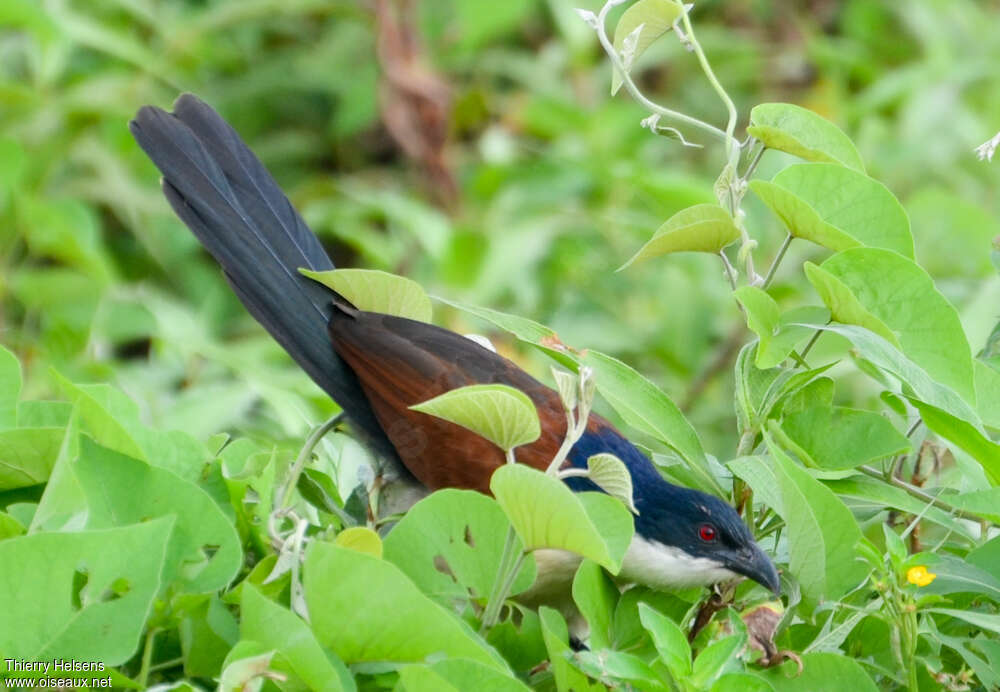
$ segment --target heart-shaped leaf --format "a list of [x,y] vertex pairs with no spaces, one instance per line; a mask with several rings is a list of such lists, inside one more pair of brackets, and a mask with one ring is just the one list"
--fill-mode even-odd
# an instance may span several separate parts
[[[638,0],[623,13],[615,29],[613,44],[618,56],[623,56],[626,38],[638,31],[628,60],[622,59],[628,71],[654,41],[671,29],[672,24],[681,16],[681,9],[678,4],[669,0]],[[611,91],[612,95],[616,94],[622,85],[622,76],[615,70]]]
[[654,234],[652,238],[630,259],[619,270],[623,269],[639,261],[669,253],[690,251],[695,252],[717,253],[740,237],[740,233],[732,218],[722,207],[712,204],[699,204],[678,212],[668,219]]
[[855,170],[831,163],[794,164],[778,173],[771,182],[755,179],[749,186],[783,222],[793,236],[806,239],[833,250],[843,250],[858,246],[879,247],[895,251],[911,259],[915,254],[909,220],[901,204],[883,184]]
[[301,274],[331,288],[344,297],[360,310],[388,314],[429,323],[432,316],[432,306],[429,298],[421,286],[410,279],[378,270],[354,269],[340,269],[318,272],[306,269],[299,269]]
[[506,385],[493,384],[489,385],[472,385],[455,389],[409,408],[444,419],[473,431],[492,442],[505,451],[535,441],[540,435],[540,426],[537,411],[531,399],[521,391]]
[[525,550],[548,548],[567,550],[588,558],[603,566],[613,573],[617,573],[634,529],[631,516],[621,502],[602,493],[575,493],[561,481],[537,470],[520,464],[508,465],[496,469],[491,480],[490,489],[524,543]]
[[833,162],[864,172],[864,164],[853,142],[834,124],[811,111],[796,105],[785,103],[767,103],[755,106],[751,111],[748,133],[760,140],[769,148],[781,150],[807,160]]

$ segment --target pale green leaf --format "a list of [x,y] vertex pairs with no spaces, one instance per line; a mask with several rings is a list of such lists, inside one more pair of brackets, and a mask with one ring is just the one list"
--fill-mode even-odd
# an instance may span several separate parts
[[589,479],[608,494],[620,500],[633,514],[639,514],[633,503],[633,492],[632,477],[624,463],[615,455],[608,453],[601,453],[590,456],[587,461]]
[[[538,470],[519,464],[502,466],[495,471],[491,480],[490,489],[524,543],[525,550],[551,548],[567,550],[588,558],[615,573],[620,569],[621,561],[633,531],[631,516],[621,503],[606,495],[595,493],[576,494],[562,482]],[[595,523],[580,497],[591,495],[590,502],[599,497],[604,500],[594,504],[603,514]],[[603,501],[610,501],[617,511],[609,509]]]
[[909,451],[911,447],[909,440],[884,417],[873,412],[842,407],[812,407],[786,416],[781,423],[781,430],[793,445],[803,462],[807,459],[820,468],[834,470],[853,468],[866,463]]
[[161,586],[161,576],[167,543],[174,526],[173,519],[161,518],[119,528],[68,533],[44,533],[13,538],[0,542],[0,633],[0,649],[4,656],[27,660],[74,659],[80,661],[101,661],[110,666],[126,663],[137,650],[144,624]]
[[444,419],[473,431],[506,451],[537,440],[541,433],[537,411],[531,399],[521,391],[506,385],[491,384],[460,387],[409,408]]
[[429,298],[421,286],[410,279],[378,270],[354,269],[338,269],[320,272],[299,268],[300,273],[334,290],[348,300],[360,310],[398,316],[429,323],[432,316],[432,306]]
[[382,540],[376,532],[367,527],[358,526],[346,528],[337,535],[334,541],[336,545],[370,555],[377,558],[382,558],[383,548]]
[[801,306],[782,314],[778,305],[766,292],[754,286],[743,286],[734,291],[734,297],[744,306],[748,327],[758,336],[759,342],[755,357],[755,364],[757,368],[764,370],[775,367],[786,359],[799,342],[803,341],[811,335],[813,330],[795,324],[799,321],[824,319],[829,316],[825,308],[813,306]]
[[22,384],[21,370],[19,361],[13,353],[0,345],[0,429],[11,428],[17,424],[17,410],[18,400]]
[[292,612],[264,597],[253,584],[243,583],[242,588],[240,632],[244,639],[258,642],[266,648],[275,650],[274,669],[292,675],[309,689],[337,691],[344,689],[341,676],[350,675],[343,663],[322,648],[307,624]]
[[660,659],[668,668],[675,679],[685,679],[691,674],[692,666],[690,646],[686,635],[675,622],[657,611],[645,603],[638,603],[639,616],[643,626],[652,638]]
[[[448,607],[461,600],[474,600],[484,606],[498,573],[502,551],[510,524],[497,502],[484,494],[468,490],[442,489],[423,499],[410,508],[384,539],[384,558],[397,565],[427,596]],[[515,595],[531,587],[536,575],[534,560],[528,560],[513,583],[510,594]],[[516,538],[515,549],[522,550],[520,540]]]
[[957,311],[937,289],[929,275],[912,261],[888,250],[872,248],[857,248],[838,253],[824,262],[821,268],[841,282],[865,309],[889,328],[896,337],[901,351],[937,381],[952,388],[968,402],[975,403],[972,357]]
[[1000,485],[1000,446],[976,426],[926,402],[911,398],[911,402],[919,411],[922,419],[928,428],[943,438],[953,443],[966,452],[981,464],[994,485]]
[[658,228],[652,238],[630,259],[619,270],[623,269],[638,261],[670,253],[690,251],[695,252],[717,253],[740,237],[739,229],[735,225],[732,218],[722,207],[712,204],[699,204],[677,212]]
[[611,625],[620,593],[619,589],[614,582],[598,564],[590,560],[585,559],[578,568],[572,583],[572,599],[589,626],[590,645],[591,649],[603,649],[612,647]]
[[858,325],[880,336],[895,347],[901,348],[896,334],[881,320],[864,307],[847,285],[834,275],[819,266],[807,261],[803,264],[806,276],[830,311],[832,320],[842,323]]
[[[613,44],[617,53],[621,56],[626,38],[639,28],[639,33],[632,58],[631,65],[643,54],[654,41],[671,29],[672,24],[681,16],[681,9],[678,4],[669,0],[638,0],[623,13],[615,29]],[[614,95],[620,88],[623,80],[621,75],[615,70],[611,91]]]
[[914,244],[908,217],[898,200],[883,184],[857,171],[832,163],[793,164],[779,172],[771,182],[753,181],[750,187],[782,220],[791,234],[834,250],[842,250],[857,246],[876,247],[892,250],[912,259],[914,255]]
[[702,489],[722,495],[721,489],[711,470],[697,433],[674,402],[649,380],[627,365],[616,359],[596,351],[587,351],[581,360],[581,364],[590,367],[593,371],[598,390],[605,399],[618,413],[627,424],[673,448],[696,474]]
[[47,480],[56,461],[64,436],[64,429],[55,427],[35,428],[23,427],[0,431],[0,491],[40,484]]
[[304,590],[312,629],[319,643],[333,651],[346,663],[390,661],[400,663],[420,662],[432,655],[472,659],[493,668],[506,671],[506,666],[495,652],[471,631],[464,622],[428,598],[393,563],[328,543],[313,541],[308,550],[304,567]]
[[807,160],[837,163],[864,172],[864,164],[853,142],[835,125],[810,110],[789,103],[767,103],[755,106],[751,111],[748,133],[760,140],[769,148],[781,150]]

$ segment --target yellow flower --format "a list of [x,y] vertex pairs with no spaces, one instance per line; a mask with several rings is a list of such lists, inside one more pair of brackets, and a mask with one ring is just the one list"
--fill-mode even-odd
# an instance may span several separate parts
[[928,585],[933,582],[937,575],[928,571],[926,566],[921,565],[910,568],[907,572],[907,581],[919,587],[923,587]]

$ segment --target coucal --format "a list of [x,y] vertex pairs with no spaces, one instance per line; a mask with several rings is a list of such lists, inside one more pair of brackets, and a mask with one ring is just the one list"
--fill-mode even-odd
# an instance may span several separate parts
[[[516,449],[517,461],[545,470],[566,435],[566,418],[559,395],[504,358],[462,335],[419,321],[359,310],[332,290],[299,274],[299,268],[323,271],[335,268],[322,246],[263,165],[230,126],[212,108],[191,94],[179,97],[171,114],[153,106],[142,107],[130,125],[131,134],[163,174],[162,188],[172,208],[219,263],[229,283],[246,308],[323,390],[341,406],[362,440],[380,457],[401,463],[409,473],[430,490],[449,487],[488,491],[491,473],[506,461],[501,449],[466,428],[408,408],[454,388],[472,384],[506,384],[526,393],[538,409],[542,431],[539,440]],[[657,588],[708,585],[744,574],[778,594],[781,588],[776,567],[755,541],[735,509],[715,496],[666,482],[648,458],[603,418],[591,413],[586,430],[568,456],[566,464],[585,469],[589,456],[606,451],[623,460],[632,477],[636,509],[634,538],[625,555],[619,578]],[[597,489],[587,479],[569,478],[565,481],[576,491]]]

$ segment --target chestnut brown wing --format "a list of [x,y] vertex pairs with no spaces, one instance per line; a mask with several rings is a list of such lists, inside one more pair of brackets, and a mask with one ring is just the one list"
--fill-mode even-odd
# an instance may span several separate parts
[[357,376],[381,426],[409,471],[428,488],[457,487],[489,492],[489,480],[494,470],[506,461],[499,447],[464,427],[408,408],[453,389],[472,384],[504,384],[517,388],[530,397],[539,412],[542,434],[534,443],[516,448],[517,461],[545,470],[566,434],[566,418],[558,394],[518,368],[515,364],[463,336],[426,323],[388,315],[358,310],[345,303],[337,302],[328,328],[334,349]]

